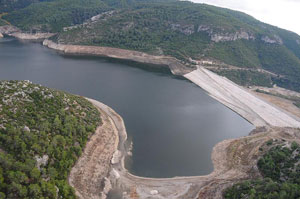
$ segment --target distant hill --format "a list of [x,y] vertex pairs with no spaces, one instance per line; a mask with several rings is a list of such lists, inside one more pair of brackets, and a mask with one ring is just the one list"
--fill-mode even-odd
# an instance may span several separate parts
[[69,199],[76,198],[73,188],[68,184],[67,179],[70,170],[80,155],[87,141],[89,135],[95,132],[95,128],[100,124],[100,119],[98,110],[89,102],[84,98],[30,83],[29,81],[0,81],[0,189],[0,198],[13,199],[25,198],[38,199],[68,198]]
[[[221,68],[214,70],[243,85],[259,85],[270,86],[274,84],[300,92],[300,35],[263,23],[246,14],[239,12],[207,5],[172,0],[168,1],[158,0],[87,0],[88,2],[81,0],[55,0],[50,2],[35,3],[25,8],[10,13],[2,18],[27,31],[45,31],[60,32],[54,40],[61,43],[74,44],[108,46],[141,51],[153,54],[171,55],[185,62],[190,62],[191,58],[195,60],[209,59],[244,69],[242,70],[226,71]],[[86,20],[95,15],[99,15],[91,20]],[[268,71],[262,73],[260,69]]]

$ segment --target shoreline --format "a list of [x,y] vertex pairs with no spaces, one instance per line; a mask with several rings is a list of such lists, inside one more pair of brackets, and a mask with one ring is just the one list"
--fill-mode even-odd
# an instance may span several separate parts
[[141,64],[145,64],[152,65],[158,67],[167,67],[171,71],[173,75],[181,76],[195,70],[195,68],[185,66],[185,65],[175,58],[167,56],[156,56],[141,52],[116,48],[108,47],[93,46],[73,45],[58,44],[50,40],[46,39],[43,41],[43,45],[51,49],[61,52],[66,55],[85,56],[85,55],[109,58],[134,62]]
[[212,97],[257,127],[268,126],[300,128],[300,122],[274,105],[272,105],[252,94],[250,92],[234,83],[226,78],[218,75],[198,65],[196,69],[188,68],[175,59],[176,58],[161,56],[153,56],[142,52],[106,47],[89,46],[69,45],[58,44],[46,39],[43,43],[44,46],[61,52],[68,55],[88,55],[112,58],[122,60],[128,60],[139,63],[146,64],[150,64],[169,67],[169,68],[174,75],[182,76],[189,80],[203,89]]
[[12,36],[19,39],[29,40],[33,40],[37,41],[42,40],[42,44],[51,49],[61,52],[66,55],[81,56],[93,56],[125,61],[141,64],[146,64],[157,67],[168,68],[172,74],[189,80],[204,90],[213,98],[230,109],[238,114],[256,127],[266,126],[289,127],[300,128],[300,119],[296,118],[290,113],[288,113],[275,105],[269,103],[255,95],[254,95],[247,90],[224,77],[218,75],[206,69],[200,65],[194,66],[196,68],[188,67],[175,58],[168,56],[156,56],[141,52],[116,48],[95,46],[69,45],[59,44],[47,39],[56,33],[38,33],[34,34],[22,33],[17,27],[6,25],[8,26],[0,26],[0,33]]
[[274,127],[261,127],[254,130],[247,136],[224,140],[216,144],[213,148],[211,156],[213,164],[213,170],[210,174],[201,176],[187,176],[168,178],[154,178],[142,177],[131,174],[124,166],[124,161],[128,151],[125,148],[125,143],[127,139],[126,127],[121,116],[108,106],[98,101],[91,99],[87,99],[95,106],[108,116],[111,120],[111,124],[115,126],[115,133],[118,133],[119,138],[115,140],[115,146],[118,146],[111,157],[109,173],[107,177],[111,186],[109,190],[119,190],[123,193],[123,198],[130,199],[132,195],[137,195],[141,198],[174,199],[209,198],[222,198],[222,191],[227,187],[234,183],[254,177],[258,177],[260,175],[256,165],[257,159],[262,152],[259,149],[262,144],[271,139],[281,139],[292,140],[297,138],[300,133],[299,129]]
[[57,34],[55,33],[47,33],[43,32],[33,33],[25,33],[23,32],[18,28],[14,26],[10,25],[3,25],[5,26],[0,26],[0,39],[2,34],[3,37],[6,36],[14,37],[21,40],[42,41],[45,39],[47,39]]
[[[213,172],[204,176],[188,176],[169,178],[149,178],[136,176],[130,173],[124,166],[124,159],[127,153],[124,144],[127,138],[126,128],[123,119],[113,110],[100,102],[90,99],[110,117],[113,125],[119,137],[118,146],[114,152],[112,157],[116,163],[111,166],[111,159],[109,164],[110,168],[107,182],[106,191],[116,187],[122,189],[126,193],[124,198],[130,198],[131,193],[135,193],[142,198],[159,198],[157,199],[168,198],[189,199],[198,197],[205,198],[213,195],[213,198],[220,198],[222,190],[227,186],[237,181],[253,177],[251,173],[253,168],[258,176],[257,171],[255,168],[255,161],[259,152],[258,147],[269,139],[278,138],[287,138],[280,132],[285,132],[295,137],[293,134],[294,129],[286,128],[287,127],[299,128],[299,124],[282,114],[280,110],[273,111],[277,108],[269,104],[262,100],[256,102],[257,96],[253,98],[247,94],[240,99],[240,94],[245,92],[250,94],[246,90],[230,81],[203,68],[199,67],[198,69],[181,75],[185,77],[208,92],[209,95],[232,110],[237,113],[257,127],[267,127],[256,134],[243,137],[224,140],[216,144],[211,155],[214,168]],[[238,160],[245,158],[243,153],[249,154],[246,160],[236,162],[236,156]],[[250,106],[242,100],[247,99],[254,104]],[[76,53],[72,55],[82,55]],[[97,57],[102,55],[95,54]],[[235,96],[234,92],[239,94]],[[65,49],[61,52],[65,53]],[[115,59],[123,59],[119,57]],[[249,148],[244,146],[252,146]],[[243,148],[239,151],[239,147]]]

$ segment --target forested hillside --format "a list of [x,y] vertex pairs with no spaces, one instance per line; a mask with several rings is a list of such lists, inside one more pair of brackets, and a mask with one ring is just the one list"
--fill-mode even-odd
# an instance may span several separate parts
[[0,81],[0,185],[0,198],[14,199],[21,198],[35,199],[48,198],[75,198],[74,190],[68,184],[67,177],[71,168],[81,153],[86,143],[89,136],[93,133],[100,122],[99,113],[95,107],[84,98],[33,84],[27,81]]
[[257,165],[263,177],[262,179],[251,180],[239,183],[230,188],[225,191],[224,196],[227,199],[238,199],[242,198],[257,199],[298,199],[300,196],[300,167],[299,163],[300,157],[300,146],[296,142],[290,143],[279,143],[283,141],[275,140],[269,140],[261,149],[262,151],[267,148],[269,148],[263,156],[264,157],[260,158]]
[[[169,55],[175,57],[184,62],[189,62],[191,58],[195,60],[211,59],[244,69],[236,71],[221,71],[220,74],[224,74],[231,79],[243,85],[277,85],[294,90],[300,91],[300,35],[263,23],[244,13],[202,4],[172,0],[86,0],[52,0],[54,1],[33,3],[26,7],[9,13],[2,18],[26,31],[32,32],[41,31],[58,32],[54,40],[61,43],[86,45],[107,46],[141,51],[157,55]],[[258,69],[263,69],[275,74],[261,73]],[[249,69],[257,71],[251,72],[244,72]],[[257,81],[260,75],[263,81]]]

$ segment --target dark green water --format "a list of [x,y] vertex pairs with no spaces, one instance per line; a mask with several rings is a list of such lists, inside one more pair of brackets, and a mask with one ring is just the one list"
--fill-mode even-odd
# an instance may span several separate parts
[[85,57],[78,58],[62,56],[37,43],[23,43],[10,38],[0,39],[0,80],[27,80],[53,88],[59,89],[98,100],[108,105],[118,112],[124,119],[129,138],[133,143],[133,156],[128,162],[127,167],[133,174],[152,177],[167,177],[201,175],[210,173],[213,169],[210,157],[213,146],[224,139],[246,136],[254,127],[238,115],[210,97],[201,89],[188,81],[178,79],[168,73],[152,72],[120,63],[114,63],[101,59]]

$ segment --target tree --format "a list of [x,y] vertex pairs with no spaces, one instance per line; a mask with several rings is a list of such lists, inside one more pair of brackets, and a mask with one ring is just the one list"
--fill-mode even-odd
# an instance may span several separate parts
[[38,199],[42,197],[42,194],[40,186],[37,184],[30,184],[29,187],[29,196],[34,199]]
[[40,172],[38,168],[34,167],[31,171],[30,173],[30,177],[35,181],[39,181],[38,180],[40,177]]

